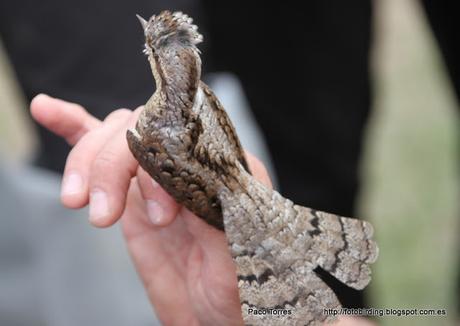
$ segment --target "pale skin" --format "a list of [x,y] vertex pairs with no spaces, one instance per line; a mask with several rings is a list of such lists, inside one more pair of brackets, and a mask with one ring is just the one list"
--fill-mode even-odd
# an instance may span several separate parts
[[[108,227],[120,220],[127,245],[134,263],[157,315],[163,325],[242,325],[235,268],[228,249],[224,233],[208,225],[185,208],[179,205],[141,169],[129,150],[126,140],[126,130],[134,126],[141,107],[135,111],[120,109],[113,112],[103,121],[97,120],[79,105],[40,94],[31,102],[31,114],[36,121],[54,133],[65,139],[73,148],[67,159],[62,185],[61,200],[66,207],[76,209],[90,205],[90,223],[97,227]],[[271,187],[270,179],[262,163],[252,155],[247,154],[248,163],[254,176],[266,185]],[[340,318],[340,325],[370,325],[366,320],[353,318]]]

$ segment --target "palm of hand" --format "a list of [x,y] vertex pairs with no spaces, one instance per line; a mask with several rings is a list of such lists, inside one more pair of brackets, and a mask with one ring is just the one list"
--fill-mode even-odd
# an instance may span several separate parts
[[181,208],[177,216],[171,224],[165,227],[158,227],[149,223],[143,199],[137,182],[131,182],[125,211],[122,217],[123,228],[129,249],[146,288],[150,299],[156,310],[158,316],[165,325],[233,325],[242,324],[235,269],[230,254],[228,250],[224,233],[211,227],[185,208]]

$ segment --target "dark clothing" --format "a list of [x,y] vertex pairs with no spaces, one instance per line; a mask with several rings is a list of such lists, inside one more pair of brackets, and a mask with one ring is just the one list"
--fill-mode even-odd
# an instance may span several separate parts
[[235,71],[241,79],[252,108],[268,142],[274,161],[283,194],[301,204],[346,215],[353,215],[353,200],[357,187],[356,168],[361,147],[362,130],[369,111],[369,61],[371,10],[369,1],[360,1],[352,6],[345,2],[314,2],[304,10],[267,2],[262,11],[258,2],[245,2],[243,12],[237,1],[225,2],[226,5],[210,0],[209,6],[212,11],[208,16],[213,46],[220,68]]

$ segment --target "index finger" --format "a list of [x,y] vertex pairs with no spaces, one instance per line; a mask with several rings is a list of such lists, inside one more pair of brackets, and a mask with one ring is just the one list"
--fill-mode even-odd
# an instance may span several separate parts
[[57,135],[62,137],[71,145],[76,144],[81,137],[89,131],[97,127],[101,124],[101,121],[90,114],[81,106],[77,104],[54,98],[44,94],[39,94],[31,101],[30,108],[32,116],[37,122]]

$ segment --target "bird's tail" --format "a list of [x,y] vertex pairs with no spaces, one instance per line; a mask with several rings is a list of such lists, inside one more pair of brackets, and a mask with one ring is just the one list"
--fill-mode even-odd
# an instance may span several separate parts
[[[372,226],[367,222],[326,213],[296,205],[276,192],[257,182],[251,176],[244,191],[221,193],[225,230],[237,270],[239,291],[243,315],[246,324],[261,325],[303,325],[309,320],[313,326],[329,318],[324,315],[324,309],[333,309],[341,306],[332,290],[315,274],[314,269],[319,266],[347,285],[356,289],[363,289],[370,281],[370,264],[376,260],[378,253],[377,245],[372,239]],[[258,309],[293,309],[295,314],[285,319],[273,319],[248,314]]]

